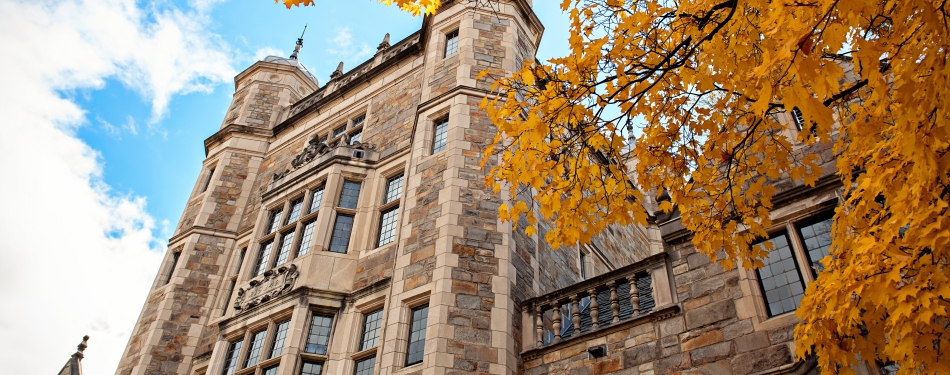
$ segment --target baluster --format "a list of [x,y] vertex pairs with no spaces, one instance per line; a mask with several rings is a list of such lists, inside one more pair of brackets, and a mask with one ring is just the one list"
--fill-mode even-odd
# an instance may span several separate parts
[[541,347],[543,344],[543,334],[542,311],[542,307],[539,303],[535,308],[535,313],[536,331],[536,335],[537,347]]
[[574,336],[580,334],[580,322],[581,318],[580,315],[579,300],[580,298],[578,294],[574,294],[571,298],[572,316],[572,321],[574,329]]
[[596,289],[592,288],[588,290],[591,301],[590,307],[589,305],[591,320],[592,318],[592,326],[591,330],[595,330],[599,328],[598,318],[599,316],[599,307],[597,299],[597,293]]
[[617,285],[616,281],[610,281],[608,285],[610,292],[610,299],[612,315],[612,323],[616,323],[619,322],[619,300],[617,292]]
[[561,339],[561,332],[562,323],[561,325],[562,320],[560,310],[560,303],[554,300],[553,307],[553,322],[552,326],[554,333],[554,340],[557,341]]
[[635,316],[639,314],[640,310],[639,305],[640,301],[639,294],[637,286],[637,279],[636,275],[632,275],[627,277],[630,284],[630,291],[629,296],[631,305],[633,309],[633,315]]

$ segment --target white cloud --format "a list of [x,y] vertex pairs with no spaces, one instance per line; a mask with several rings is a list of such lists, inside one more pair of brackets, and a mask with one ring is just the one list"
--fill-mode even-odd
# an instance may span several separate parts
[[252,61],[262,61],[265,57],[270,56],[284,56],[284,52],[282,50],[272,47],[264,47],[258,49],[254,54]]
[[[115,78],[151,101],[153,120],[161,118],[172,96],[195,91],[210,91],[215,85],[230,81],[234,74],[227,46],[208,30],[205,12],[215,1],[195,1],[198,11],[170,8],[166,2],[144,3],[131,0],[5,0],[0,3],[0,50],[6,51],[0,62],[0,107],[3,112],[0,167],[4,174],[0,186],[0,296],[0,361],[8,374],[50,374],[58,372],[85,333],[91,336],[83,366],[86,374],[114,374],[161,259],[164,245],[154,237],[153,231],[167,237],[168,222],[157,223],[147,214],[145,198],[115,193],[102,181],[102,157],[76,136],[77,128],[85,124],[107,127],[121,134],[136,134],[139,128],[132,119],[119,126],[87,118],[83,109],[59,93],[63,90],[88,90],[102,88],[107,79]],[[148,132],[162,132],[159,124],[148,124]]]
[[336,29],[332,37],[326,41],[331,44],[327,49],[327,53],[331,55],[338,55],[345,61],[356,63],[361,63],[377,51],[362,41],[358,46],[353,44],[353,38],[348,27]]

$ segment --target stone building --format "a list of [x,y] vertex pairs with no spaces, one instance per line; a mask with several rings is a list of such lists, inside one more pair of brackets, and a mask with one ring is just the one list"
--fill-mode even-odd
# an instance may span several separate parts
[[[825,244],[828,213],[840,193],[832,172],[814,188],[789,185],[776,202],[776,258],[770,258],[769,271],[725,271],[694,251],[675,216],[661,217],[649,227],[612,227],[590,245],[552,249],[538,236],[497,220],[497,207],[508,197],[494,193],[484,185],[480,157],[494,135],[494,128],[479,104],[489,93],[492,76],[477,77],[485,69],[512,71],[533,58],[544,29],[527,0],[446,2],[436,15],[424,18],[420,31],[390,45],[388,34],[372,58],[350,70],[340,66],[323,86],[295,58],[266,57],[236,76],[234,98],[218,131],[205,140],[206,159],[118,368],[116,375],[173,374],[191,375],[410,374],[633,374],[706,373],[710,374],[803,373],[814,365],[793,361],[791,330],[797,320],[789,311],[813,276],[810,265]],[[830,164],[830,150],[819,150]]]

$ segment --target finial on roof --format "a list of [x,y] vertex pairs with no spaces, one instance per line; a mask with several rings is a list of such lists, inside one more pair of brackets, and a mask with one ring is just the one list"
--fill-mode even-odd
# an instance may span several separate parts
[[390,47],[390,34],[386,33],[383,40],[379,45],[377,49],[379,51]]
[[341,61],[335,71],[331,73],[331,79],[335,79],[337,77],[342,76],[344,67],[344,63],[345,62]]
[[82,358],[83,358],[83,354],[84,350],[88,347],[87,341],[88,343],[89,335],[84,335],[83,338],[82,342],[78,345],[77,346],[77,352],[73,354],[73,357]]
[[300,37],[297,39],[296,44],[292,53],[289,58],[295,60],[299,59],[298,58],[298,54],[303,45],[303,38],[308,24],[305,24],[305,27]]

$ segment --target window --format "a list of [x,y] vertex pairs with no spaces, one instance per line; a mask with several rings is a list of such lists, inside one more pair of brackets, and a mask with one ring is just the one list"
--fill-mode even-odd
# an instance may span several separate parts
[[798,131],[802,131],[804,129],[805,121],[803,117],[803,113],[801,111],[797,106],[792,109],[792,115],[793,121]]
[[383,204],[388,203],[398,199],[402,191],[402,185],[404,177],[401,173],[400,175],[387,179],[386,189],[386,193]]
[[422,362],[423,360],[425,340],[428,310],[428,305],[425,305],[412,309],[407,354],[407,366]]
[[350,144],[353,144],[361,141],[362,130],[360,130],[353,132],[350,136]]
[[448,116],[439,120],[435,121],[434,131],[434,135],[432,151],[433,154],[441,151],[446,148],[446,141],[447,135],[446,135],[448,123]]
[[279,365],[275,365],[277,366],[274,366],[264,369],[262,373],[264,375],[278,375]]
[[324,192],[324,187],[322,186],[313,191],[312,196],[310,207],[307,213],[312,213],[318,210],[321,203]]
[[263,273],[267,269],[268,265],[269,256],[273,246],[273,240],[270,240],[260,245],[260,249],[254,271],[253,276],[257,276]]
[[829,251],[831,243],[831,230],[833,222],[833,218],[827,218],[807,225],[799,226],[798,231],[807,256],[812,267],[813,275],[817,277],[817,272],[823,270],[820,260],[829,255]]
[[372,375],[374,370],[376,357],[373,356],[368,358],[363,359],[356,362],[355,375]]
[[341,135],[345,132],[346,128],[346,126],[344,125],[333,130],[333,132],[332,137],[335,138]]
[[244,368],[254,365],[258,363],[260,359],[261,352],[263,348],[264,339],[265,339],[267,331],[263,330],[254,334],[251,339],[251,345],[248,349],[248,353]]
[[318,137],[318,144],[321,143],[326,143],[326,142],[328,139],[328,134],[324,134],[324,135]]
[[458,46],[459,31],[456,30],[446,34],[446,43],[445,47],[444,56],[445,57],[451,56],[457,52]]
[[215,168],[210,168],[208,174],[208,175],[203,188],[202,191],[203,192],[207,191],[212,181],[212,178],[215,171]]
[[303,232],[297,254],[298,257],[307,254],[311,245],[311,242],[316,222],[316,219],[313,219],[305,224]]
[[172,255],[172,260],[171,267],[169,268],[167,277],[164,284],[166,285],[171,282],[174,272],[177,267],[177,264],[180,258],[181,252],[173,252]]
[[356,209],[360,190],[360,182],[347,181],[345,180],[343,184],[343,189],[342,189],[338,206],[342,208]]
[[265,234],[269,234],[274,232],[280,225],[281,218],[282,214],[282,209],[276,209],[271,212],[269,226],[268,224],[268,229]]
[[353,118],[350,128],[355,128],[361,126],[365,120],[365,114]]
[[353,215],[338,214],[335,222],[330,244],[329,251],[340,253],[346,253],[348,248],[348,243],[349,241],[354,219]]
[[773,247],[768,256],[764,261],[765,265],[756,271],[764,294],[770,317],[782,314],[796,309],[799,305],[804,292],[804,284],[786,232],[782,231],[772,236],[767,242],[771,243]]
[[233,294],[234,289],[236,285],[236,280],[232,279],[230,282],[227,294],[223,302],[224,305],[222,311],[221,316],[223,316],[227,313],[230,300]]
[[381,216],[379,232],[379,238],[377,247],[380,247],[390,243],[395,239],[396,230],[398,219],[398,215],[399,207],[397,206],[384,211]]
[[324,355],[327,353],[327,348],[332,322],[332,317],[318,314],[314,314],[312,318],[307,341],[304,351],[310,353]]
[[243,342],[243,340],[238,340],[230,343],[227,350],[225,358],[224,366],[223,375],[229,375],[235,372],[237,366],[238,358],[240,354]]
[[291,204],[290,215],[288,216],[287,223],[291,223],[295,221],[299,218],[303,204],[304,197],[294,200]]
[[283,264],[287,262],[294,240],[294,232],[292,230],[282,234],[281,244],[275,264],[275,267]]
[[359,349],[361,351],[377,346],[380,332],[383,312],[384,310],[380,309],[364,315],[363,331],[360,342]]
[[301,375],[320,375],[322,371],[322,364],[315,362],[303,362],[301,373]]
[[277,324],[276,329],[276,333],[273,340],[270,354],[268,358],[274,358],[282,354],[282,349],[284,345],[289,327],[290,321],[288,320]]
[[586,280],[587,276],[587,264],[588,256],[585,252],[580,252],[579,266],[580,270],[579,270],[581,278]]

